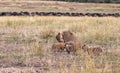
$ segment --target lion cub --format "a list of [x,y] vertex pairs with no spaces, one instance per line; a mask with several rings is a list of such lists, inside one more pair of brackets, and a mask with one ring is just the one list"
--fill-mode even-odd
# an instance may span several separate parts
[[91,46],[84,44],[82,47],[83,50],[87,52],[89,53],[87,54],[91,54],[100,55],[103,51],[102,47],[98,46]]
[[54,43],[52,46],[52,51],[57,52],[61,52],[65,50],[65,43],[63,42],[59,42],[61,43]]

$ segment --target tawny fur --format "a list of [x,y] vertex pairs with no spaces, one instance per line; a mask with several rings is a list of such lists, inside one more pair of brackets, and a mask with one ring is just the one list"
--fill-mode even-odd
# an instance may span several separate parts
[[52,51],[56,52],[60,52],[64,51],[65,47],[65,43],[61,43],[63,42],[59,43],[54,43],[52,46]]
[[64,31],[61,33],[59,32],[56,36],[56,40],[57,38],[58,42],[62,42],[60,41],[64,42],[75,41],[76,39],[76,38],[72,32],[68,31]]
[[75,41],[70,41],[65,43],[65,48],[68,53],[72,52],[76,52],[77,50],[81,49],[81,46],[79,42]]
[[85,44],[85,45],[82,46],[82,48],[83,50],[88,52],[88,54],[92,54],[99,55],[103,52],[102,47],[98,46],[90,46]]
[[65,48],[68,53],[72,52],[76,52],[77,48],[76,50],[76,45],[74,41],[70,41],[65,43]]
[[59,32],[56,36],[57,41],[60,42],[64,42],[63,38],[62,33]]
[[68,53],[72,52],[76,52],[77,49],[81,48],[80,42],[78,41],[74,34],[70,31],[63,31],[62,33],[58,33],[56,36],[56,38],[58,41],[59,42],[64,42],[65,44],[65,48]]

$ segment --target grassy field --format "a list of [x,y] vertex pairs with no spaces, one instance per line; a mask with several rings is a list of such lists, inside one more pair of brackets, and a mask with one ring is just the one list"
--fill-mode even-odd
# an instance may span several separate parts
[[[46,73],[119,73],[120,71],[120,53],[119,55],[120,49],[120,18],[108,17],[57,17],[51,17],[53,16],[47,17],[36,17],[38,16],[32,17],[19,17],[15,16],[17,17],[0,17],[0,72],[5,72],[18,73],[22,72],[23,73],[35,73],[39,72]],[[64,53],[57,53],[55,54],[51,52],[51,45],[56,42],[55,36],[59,31],[69,30],[73,32],[82,44],[87,43],[87,44],[104,46],[102,47],[106,48],[101,56],[95,56],[91,57],[82,51],[77,51],[77,56],[75,55]]]
[[120,4],[102,4],[96,3],[98,4],[92,3],[78,3],[72,2],[74,3],[70,2],[72,3],[68,2],[50,1],[28,1],[20,0],[22,1],[18,0],[20,1],[16,0],[15,1],[7,0],[3,1],[5,0],[1,1],[0,2],[0,12],[4,12],[5,10],[5,12],[16,11],[16,12],[25,11],[33,12],[37,11],[41,12],[39,11],[46,12],[75,12],[88,13],[86,12],[91,13],[119,13],[120,11]]

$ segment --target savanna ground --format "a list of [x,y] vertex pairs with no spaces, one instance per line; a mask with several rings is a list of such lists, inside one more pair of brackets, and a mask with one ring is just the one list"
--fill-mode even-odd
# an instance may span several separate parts
[[[120,22],[120,18],[110,17],[51,17],[53,16],[46,17],[42,16],[40,17],[36,16],[32,17],[17,17],[8,16],[10,17],[4,16],[6,17],[0,17],[0,73],[53,73],[119,73],[120,71]],[[14,1],[8,0],[1,0],[0,3],[0,12],[6,12],[17,11],[15,12],[24,11],[29,11],[33,12],[37,11],[48,12],[84,12],[95,13],[93,12],[102,13],[115,13],[120,12],[120,4],[109,4],[79,3],[59,2],[49,1],[51,2],[43,1],[24,1],[12,0]],[[57,53],[55,54],[51,52],[51,48],[52,44],[57,42],[56,38],[55,40],[55,36],[59,31],[69,30],[73,32],[82,44],[86,43],[92,45],[99,45],[103,47],[104,47],[104,51],[102,55],[100,56],[95,56],[91,57],[82,51],[81,50],[77,51],[77,55],[69,54],[62,52],[64,53]]]
[[[51,17],[53,16],[47,17],[36,17],[38,16],[32,17],[9,17],[5,16],[7,17],[0,17],[0,72],[3,73],[9,73],[7,72],[16,73],[66,73],[119,73],[120,71],[120,22],[120,18],[110,17],[59,17]],[[104,51],[102,55],[100,56],[95,56],[91,57],[82,51],[81,50],[77,51],[77,55],[69,54],[62,52],[64,53],[57,53],[55,54],[51,52],[51,46],[52,44],[57,42],[56,38],[55,40],[55,36],[59,31],[69,30],[73,32],[77,37],[81,43],[82,44],[86,43],[88,44],[95,45],[99,45],[104,47]]]

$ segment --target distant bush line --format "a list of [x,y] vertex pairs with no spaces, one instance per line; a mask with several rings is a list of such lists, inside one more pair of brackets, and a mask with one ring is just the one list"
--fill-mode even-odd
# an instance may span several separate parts
[[52,0],[55,1],[61,1],[74,2],[85,2],[92,3],[90,2],[95,3],[120,3],[120,0]]
[[0,16],[85,16],[98,17],[104,17],[109,16],[116,17],[120,17],[120,13],[77,13],[63,12],[0,12]]

